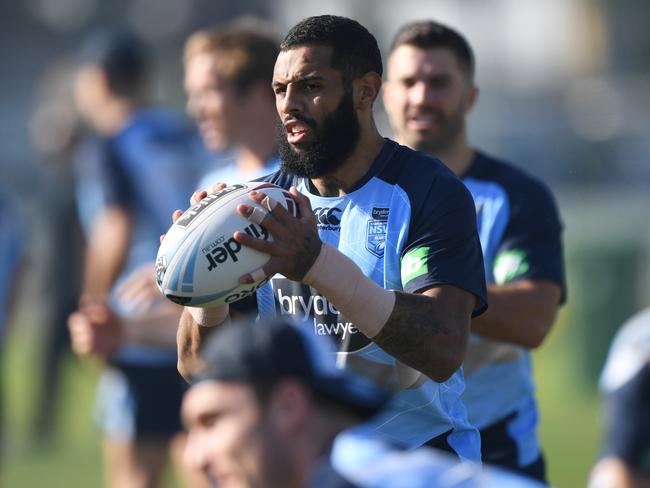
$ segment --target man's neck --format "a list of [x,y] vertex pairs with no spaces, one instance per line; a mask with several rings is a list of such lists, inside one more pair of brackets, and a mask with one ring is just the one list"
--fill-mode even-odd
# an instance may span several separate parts
[[268,161],[277,154],[276,129],[276,114],[274,104],[267,107],[260,107],[256,119],[251,121],[244,134],[240,134],[239,139],[234,151],[237,167],[240,172],[244,174],[250,174],[259,173],[265,166]]
[[350,192],[355,186],[369,171],[373,163],[380,153],[385,141],[377,131],[373,131],[366,136],[362,136],[351,156],[347,158],[343,165],[331,174],[311,180],[313,185],[320,195],[330,197],[342,196]]
[[475,154],[473,149],[465,142],[465,143],[449,148],[449,150],[442,151],[435,154],[456,176],[461,176],[465,174],[472,164]]
[[137,109],[136,103],[132,101],[124,99],[115,99],[107,101],[101,109],[98,109],[98,114],[94,122],[94,124],[98,132],[105,136],[112,136],[119,133],[128,123],[132,115]]
[[274,138],[266,141],[261,138],[256,144],[238,147],[235,152],[235,156],[237,168],[241,173],[246,175],[251,174],[256,174],[263,170],[269,160],[276,155],[277,151],[276,143]]

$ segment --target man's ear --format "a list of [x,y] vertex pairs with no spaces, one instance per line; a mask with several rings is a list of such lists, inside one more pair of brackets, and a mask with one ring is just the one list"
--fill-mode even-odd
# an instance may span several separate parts
[[304,385],[296,381],[290,380],[285,380],[275,386],[269,402],[269,411],[270,417],[279,431],[286,435],[291,436],[298,434],[305,429],[313,412],[313,402],[311,394]]
[[470,112],[474,107],[478,99],[479,95],[479,89],[474,83],[468,88],[468,92],[465,104],[465,113]]
[[381,76],[374,72],[368,72],[361,77],[353,81],[353,88],[355,108],[360,109],[367,107],[371,108],[380,93],[382,82]]

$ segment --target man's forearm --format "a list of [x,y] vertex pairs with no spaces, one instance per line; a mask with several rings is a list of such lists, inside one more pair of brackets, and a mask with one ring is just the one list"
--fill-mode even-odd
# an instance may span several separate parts
[[393,311],[385,325],[373,339],[380,347],[400,361],[439,382],[446,381],[460,366],[464,358],[469,334],[469,315],[456,314],[443,310],[443,305],[430,296],[400,292],[396,292],[396,301]]
[[469,334],[469,324],[474,298],[470,293],[449,285],[432,288],[421,294],[414,294],[385,290],[364,275],[355,263],[339,251],[324,244],[317,260],[304,278],[304,282],[313,286],[327,297],[344,316],[355,324],[359,330],[402,363],[423,373],[437,381],[444,381],[459,367],[463,360]]
[[186,308],[181,316],[176,337],[177,343],[178,362],[177,364],[178,370],[181,375],[186,381],[190,382],[191,376],[201,370],[204,365],[199,353],[201,346],[205,340],[211,333],[222,325],[229,322],[228,316],[221,323],[211,327],[201,326]]
[[131,233],[131,220],[127,212],[119,206],[112,205],[99,214],[93,223],[86,253],[82,292],[82,298],[89,301],[98,300],[103,300],[109,293],[122,268],[127,256]]
[[502,285],[489,285],[488,290],[488,297],[489,309],[482,315],[472,320],[472,331],[489,338],[512,343],[531,349],[537,347],[542,343],[555,319],[558,305],[561,297],[561,290],[558,284],[546,281],[523,280]]

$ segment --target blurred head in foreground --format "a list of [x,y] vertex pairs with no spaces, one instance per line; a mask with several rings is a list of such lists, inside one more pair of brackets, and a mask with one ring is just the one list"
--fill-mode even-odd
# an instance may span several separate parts
[[311,472],[320,459],[327,455],[335,436],[344,429],[359,423],[379,410],[387,400],[387,393],[368,381],[336,368],[334,351],[310,334],[293,325],[276,321],[268,323],[243,323],[227,326],[216,332],[206,345],[203,355],[206,366],[185,396],[182,409],[182,416],[189,433],[185,456],[186,462],[194,467],[203,469],[222,487],[259,486],[303,486],[311,476]]

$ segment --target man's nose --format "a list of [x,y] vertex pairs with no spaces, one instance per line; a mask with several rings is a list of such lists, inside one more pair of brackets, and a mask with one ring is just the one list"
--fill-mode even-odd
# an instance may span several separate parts
[[186,439],[185,448],[183,454],[183,463],[188,467],[194,470],[202,471],[207,469],[208,465],[208,459],[207,450],[200,440],[201,436],[195,434],[190,431]]
[[283,95],[279,108],[281,112],[281,115],[286,115],[303,111],[303,103],[301,99],[298,94],[296,89],[290,85],[287,88]]
[[431,103],[433,99],[433,90],[423,81],[419,81],[412,86],[410,92],[410,99],[412,104],[417,105],[425,105]]

